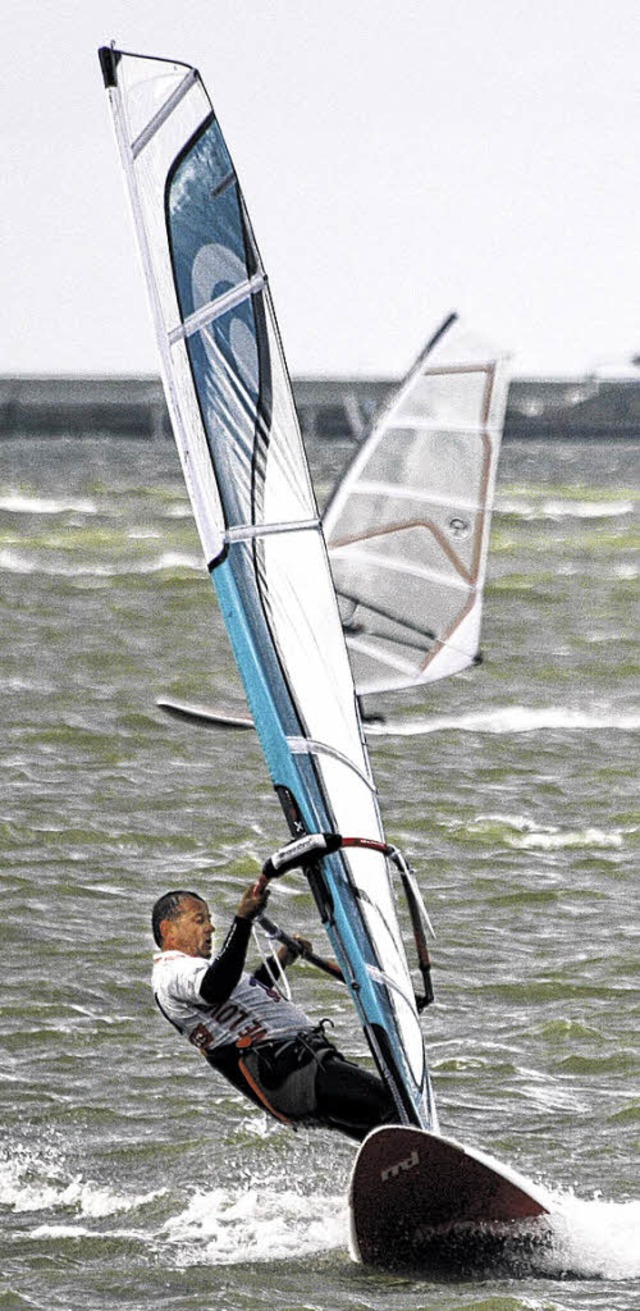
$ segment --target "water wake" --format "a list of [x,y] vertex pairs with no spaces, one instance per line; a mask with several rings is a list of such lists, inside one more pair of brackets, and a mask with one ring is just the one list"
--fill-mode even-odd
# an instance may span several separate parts
[[[175,1262],[181,1269],[195,1264],[228,1265],[300,1259],[313,1254],[348,1248],[348,1214],[345,1196],[304,1195],[294,1188],[283,1189],[271,1184],[239,1191],[222,1188],[196,1192],[182,1211],[166,1221],[156,1240],[175,1246]],[[640,1216],[640,1202],[617,1203],[598,1199],[587,1201],[565,1194],[550,1194],[551,1214],[545,1241],[538,1245],[517,1232],[505,1246],[492,1274],[506,1277],[622,1281],[640,1276],[640,1254],[637,1239]]]
[[205,1263],[226,1265],[296,1259],[347,1245],[347,1214],[346,1197],[306,1195],[294,1188],[283,1189],[275,1185],[262,1184],[241,1192],[224,1188],[196,1192],[182,1212],[166,1221],[160,1235],[177,1248],[176,1259],[179,1266]]
[[624,712],[607,708],[584,710],[553,706],[536,708],[519,705],[454,716],[433,716],[366,724],[366,736],[416,736],[439,732],[454,731],[508,734],[549,730],[596,731],[611,729],[628,732],[640,730],[640,711],[630,710]]
[[535,1259],[541,1274],[552,1278],[569,1277],[588,1279],[626,1280],[640,1277],[640,1246],[638,1242],[640,1227],[640,1201],[619,1203],[598,1198],[586,1200],[567,1194],[558,1193],[552,1196],[552,1242],[550,1248]]

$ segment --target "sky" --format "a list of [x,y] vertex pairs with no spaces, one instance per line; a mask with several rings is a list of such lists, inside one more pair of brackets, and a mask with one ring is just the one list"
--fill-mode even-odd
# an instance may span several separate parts
[[158,374],[158,362],[96,50],[101,44],[193,63],[203,76],[235,163],[269,278],[292,376],[401,376],[446,313],[455,309],[473,330],[510,354],[516,376],[567,376],[625,363],[640,352],[638,241],[640,233],[640,4],[635,0],[301,0],[2,0],[4,67],[0,94],[3,203],[0,212],[1,325],[0,374]]

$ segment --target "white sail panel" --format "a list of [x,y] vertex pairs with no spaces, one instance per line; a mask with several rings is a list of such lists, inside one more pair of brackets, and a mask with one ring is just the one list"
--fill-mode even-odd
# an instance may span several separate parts
[[491,512],[508,385],[506,359],[476,339],[452,317],[425,350],[398,391],[391,398],[334,494],[323,518],[334,578],[358,693],[381,692],[427,682],[462,671],[477,657]]
[[138,250],[145,277],[161,360],[164,387],[174,432],[180,434],[178,449],[206,559],[215,559],[222,550],[223,517],[187,353],[183,341],[170,345],[170,334],[181,318],[171,264],[170,249],[164,210],[157,197],[162,197],[167,173],[186,139],[195,134],[210,114],[209,100],[193,70],[182,64],[104,50],[101,59],[138,242]]

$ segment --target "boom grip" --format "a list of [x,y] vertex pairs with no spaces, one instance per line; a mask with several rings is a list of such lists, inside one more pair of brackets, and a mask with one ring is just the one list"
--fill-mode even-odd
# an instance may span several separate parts
[[269,857],[263,866],[261,875],[255,886],[255,892],[262,890],[271,879],[281,876],[293,869],[314,863],[321,858],[338,850],[342,843],[341,835],[333,833],[310,833],[289,843]]

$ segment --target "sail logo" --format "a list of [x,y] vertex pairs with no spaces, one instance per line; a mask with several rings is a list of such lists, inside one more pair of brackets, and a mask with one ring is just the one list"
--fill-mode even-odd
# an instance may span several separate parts
[[409,1156],[397,1162],[381,1171],[381,1180],[384,1184],[391,1179],[396,1178],[402,1173],[410,1170],[419,1165],[419,1156],[418,1152],[415,1148]]

